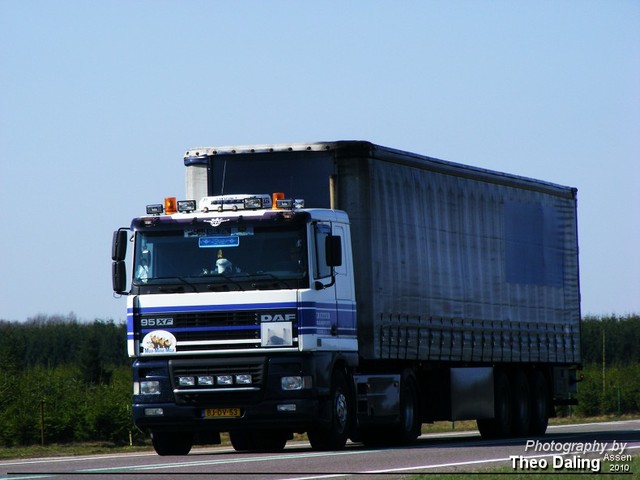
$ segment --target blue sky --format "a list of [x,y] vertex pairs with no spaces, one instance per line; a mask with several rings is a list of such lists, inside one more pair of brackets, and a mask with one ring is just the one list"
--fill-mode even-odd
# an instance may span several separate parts
[[427,1],[100,1],[0,0],[0,316],[4,320],[24,320],[39,315],[75,314],[79,319],[125,319],[125,301],[111,296],[110,247],[112,231],[144,212],[144,205],[184,194],[183,152],[195,146],[305,142],[356,138],[458,162],[578,187],[582,300],[583,314],[640,313],[640,7],[638,0]]

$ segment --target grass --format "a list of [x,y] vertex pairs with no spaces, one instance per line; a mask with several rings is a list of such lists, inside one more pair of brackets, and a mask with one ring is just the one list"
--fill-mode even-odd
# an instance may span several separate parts
[[[477,428],[475,420],[465,420],[467,421],[447,422],[443,421],[430,424],[424,424],[422,430],[422,434],[470,431],[477,430]],[[590,423],[614,421],[638,419],[639,415],[624,415],[620,416],[577,417],[575,416],[569,417],[557,417],[549,419],[549,426],[560,425],[566,425],[584,423]]]
[[44,458],[53,457],[94,455],[118,453],[123,453],[143,451],[148,451],[152,449],[150,442],[148,444],[129,446],[117,446],[113,444],[101,442],[85,442],[81,443],[52,444],[43,446],[37,445],[0,448],[0,459]]

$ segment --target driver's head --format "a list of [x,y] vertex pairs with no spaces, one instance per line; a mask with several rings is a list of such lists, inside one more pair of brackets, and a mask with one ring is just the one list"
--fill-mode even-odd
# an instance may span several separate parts
[[216,265],[217,271],[219,274],[224,273],[230,273],[232,270],[232,264],[229,260],[222,258],[221,258],[216,261]]

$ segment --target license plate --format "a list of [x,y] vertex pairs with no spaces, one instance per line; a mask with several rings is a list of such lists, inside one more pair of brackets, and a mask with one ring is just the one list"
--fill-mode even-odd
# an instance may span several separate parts
[[204,410],[204,418],[235,418],[241,416],[241,412],[240,408],[212,408]]

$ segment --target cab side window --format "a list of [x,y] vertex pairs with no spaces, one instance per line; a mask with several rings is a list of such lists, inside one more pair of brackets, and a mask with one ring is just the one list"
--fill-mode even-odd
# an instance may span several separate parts
[[318,279],[329,277],[331,274],[331,268],[327,264],[325,247],[326,243],[326,239],[331,233],[331,225],[327,223],[316,223],[314,227],[315,258],[314,273],[314,277]]

